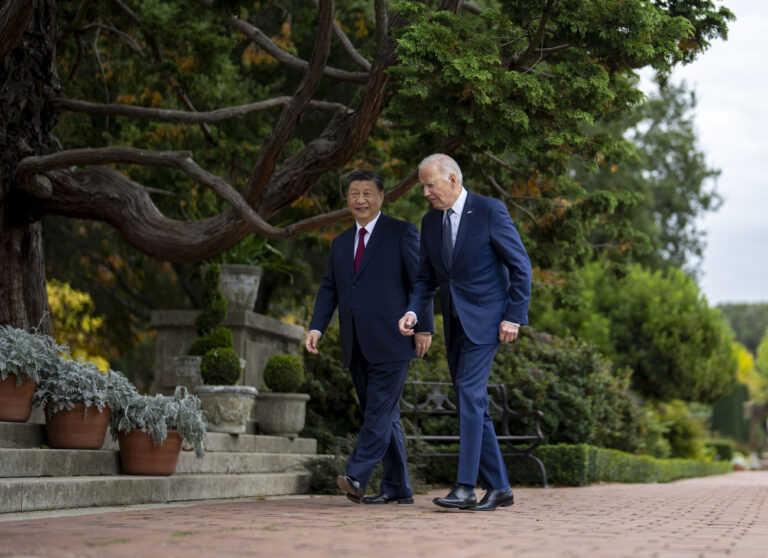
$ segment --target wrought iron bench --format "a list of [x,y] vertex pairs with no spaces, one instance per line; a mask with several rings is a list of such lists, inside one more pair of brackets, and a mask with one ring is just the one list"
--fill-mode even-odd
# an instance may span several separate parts
[[[543,463],[533,452],[544,440],[540,425],[543,413],[537,410],[525,412],[514,411],[509,407],[506,389],[504,384],[488,384],[489,407],[496,426],[497,438],[502,449],[502,456],[531,459],[537,464],[541,472],[543,486],[547,488],[547,473]],[[406,382],[400,404],[401,417],[409,419],[415,428],[415,433],[406,434],[406,439],[419,440],[430,443],[458,443],[460,439],[458,433],[450,435],[425,435],[421,433],[422,422],[425,417],[441,416],[457,416],[452,384],[443,382],[414,382]],[[531,418],[533,434],[513,435],[510,431],[510,421]],[[428,453],[431,456],[459,456],[456,452]]]

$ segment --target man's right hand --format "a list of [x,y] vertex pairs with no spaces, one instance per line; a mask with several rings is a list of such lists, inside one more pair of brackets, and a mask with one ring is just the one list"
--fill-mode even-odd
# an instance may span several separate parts
[[405,336],[410,336],[414,335],[414,326],[416,322],[416,318],[413,312],[407,312],[398,322],[398,327],[401,334]]
[[317,331],[310,331],[307,336],[305,343],[305,347],[307,351],[313,354],[318,354],[318,348],[317,350],[318,343],[321,337],[321,333]]

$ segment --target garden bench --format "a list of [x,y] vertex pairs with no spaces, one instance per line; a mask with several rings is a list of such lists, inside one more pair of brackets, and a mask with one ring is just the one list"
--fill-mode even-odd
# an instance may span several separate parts
[[[501,447],[503,456],[508,457],[532,459],[541,471],[543,487],[547,487],[547,473],[543,463],[533,452],[544,440],[540,425],[543,413],[537,410],[522,412],[513,410],[509,407],[506,389],[504,384],[488,384],[489,407],[496,426],[497,438]],[[451,383],[443,382],[431,382],[409,381],[405,385],[400,402],[401,417],[410,419],[415,428],[415,433],[405,435],[406,439],[419,440],[430,443],[458,443],[460,439],[458,433],[449,435],[424,435],[421,430],[423,418],[434,416],[457,416],[454,391]],[[510,420],[533,418],[532,434],[511,434],[510,429]],[[427,453],[427,455],[444,457],[458,456],[458,452],[448,453]]]

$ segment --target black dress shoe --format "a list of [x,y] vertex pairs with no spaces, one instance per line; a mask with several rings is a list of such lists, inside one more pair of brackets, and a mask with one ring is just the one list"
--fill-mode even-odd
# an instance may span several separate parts
[[434,498],[432,502],[441,507],[449,508],[468,509],[472,508],[476,503],[476,497],[473,489],[460,485],[455,485],[446,497],[442,498]]
[[359,482],[351,477],[344,475],[338,475],[336,484],[338,488],[345,492],[348,499],[358,504],[362,503],[364,492],[359,483]]
[[413,504],[413,497],[398,497],[392,496],[380,491],[376,496],[363,498],[363,504]]
[[487,491],[481,501],[471,508],[476,511],[492,511],[499,507],[506,507],[514,504],[514,498],[511,488],[507,488],[506,490],[492,489]]

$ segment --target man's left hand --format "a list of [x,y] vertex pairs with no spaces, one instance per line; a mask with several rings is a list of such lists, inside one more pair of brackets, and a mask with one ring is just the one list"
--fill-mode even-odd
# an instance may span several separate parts
[[414,341],[417,355],[420,357],[424,356],[431,345],[432,337],[431,333],[415,333],[414,337]]
[[510,343],[514,341],[517,337],[519,329],[519,326],[506,321],[502,321],[499,326],[499,338],[502,343]]

